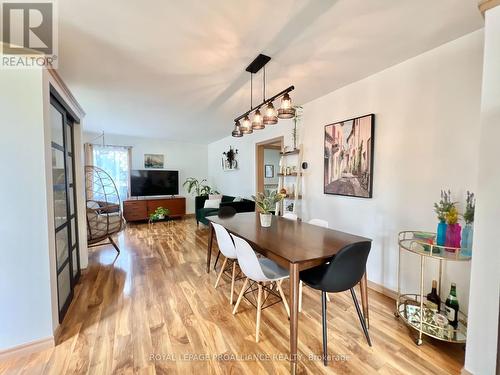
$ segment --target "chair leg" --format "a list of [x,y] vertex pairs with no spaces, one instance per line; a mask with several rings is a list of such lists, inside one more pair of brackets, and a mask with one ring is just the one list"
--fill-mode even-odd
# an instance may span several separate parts
[[322,292],[322,318],[323,340],[323,358],[324,366],[328,366],[328,360],[327,341],[327,308],[326,297],[327,293],[323,291]]
[[110,242],[118,253],[120,253],[120,250],[116,244],[113,240],[111,236],[109,238]]
[[303,283],[301,280],[299,283],[299,300],[298,305],[299,303],[298,311],[301,312],[302,310],[302,299],[303,287]]
[[231,291],[230,299],[230,303],[232,306],[233,302],[234,289],[236,270],[236,261],[237,260],[233,259],[232,270]]
[[232,314],[236,314],[238,308],[245,291],[247,285],[249,280],[248,278],[245,278],[243,285],[237,300],[233,310],[232,313]]
[[217,288],[218,284],[223,273],[226,266],[227,260],[227,258],[224,258],[224,260],[222,266],[215,283],[215,288]]
[[283,292],[282,287],[281,285],[283,280],[281,280],[277,282],[277,288],[280,295],[286,311],[288,318],[290,318],[290,310],[285,296]]
[[214,264],[214,271],[216,271],[216,267],[221,253],[220,254],[220,250],[217,255],[216,260]]
[[366,322],[361,311],[355,292],[353,288],[350,289],[350,290],[356,309],[361,325],[365,335],[367,341],[370,347],[372,346],[371,341],[368,330],[366,324]]
[[256,326],[256,341],[258,344],[259,340],[260,322],[261,318],[262,304],[262,287],[261,283],[258,283],[258,288],[257,307]]

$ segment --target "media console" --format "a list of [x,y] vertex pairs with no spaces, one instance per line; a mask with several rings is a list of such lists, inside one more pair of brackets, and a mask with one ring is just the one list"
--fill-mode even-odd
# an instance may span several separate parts
[[169,217],[182,218],[186,213],[186,201],[185,197],[173,197],[171,198],[165,197],[159,198],[148,198],[128,199],[123,202],[123,216],[127,222],[148,220],[150,215],[159,207],[167,208],[170,212]]

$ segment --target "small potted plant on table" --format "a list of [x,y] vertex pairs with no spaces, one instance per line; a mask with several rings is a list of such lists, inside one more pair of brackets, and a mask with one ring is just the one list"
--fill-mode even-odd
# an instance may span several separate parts
[[260,210],[260,221],[262,227],[270,227],[272,222],[272,211],[274,211],[277,203],[284,199],[284,194],[281,194],[276,191],[270,191],[272,192],[261,193],[257,193],[257,195],[252,197],[256,204]]

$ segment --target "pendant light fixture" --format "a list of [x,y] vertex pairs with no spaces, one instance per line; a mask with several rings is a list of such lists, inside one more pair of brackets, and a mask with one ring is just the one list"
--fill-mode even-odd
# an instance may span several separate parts
[[[259,54],[254,60],[246,69],[251,75],[251,91],[250,110],[235,118],[235,127],[232,133],[233,137],[240,137],[246,134],[252,134],[254,130],[259,130],[264,129],[266,125],[272,125],[277,124],[278,119],[289,119],[295,117],[295,108],[293,108],[291,99],[289,93],[294,90],[294,86],[289,87],[270,98],[266,99],[266,88],[265,65],[269,62],[271,58],[265,55]],[[253,74],[257,73],[263,67],[263,101],[254,107],[253,104]],[[281,98],[280,108],[276,111],[273,102]],[[253,112],[252,122],[249,118]],[[243,119],[242,123],[239,122]]]
[[272,102],[269,102],[265,109],[263,120],[264,125],[273,125],[277,123],[278,119],[275,108],[274,107]]
[[260,130],[265,128],[265,126],[263,123],[263,119],[261,113],[259,109],[258,108],[255,112],[254,117],[253,115],[252,128],[255,130]]
[[280,107],[278,110],[278,118],[283,119],[289,119],[294,117],[295,115],[295,108],[292,107],[292,104],[291,99],[288,93],[286,93],[282,98]]
[[252,124],[248,115],[242,120],[241,130],[243,134],[251,134],[253,133]]
[[233,129],[232,136],[235,137],[242,137],[243,135],[241,130],[241,126],[239,121],[236,121],[235,124],[234,131]]

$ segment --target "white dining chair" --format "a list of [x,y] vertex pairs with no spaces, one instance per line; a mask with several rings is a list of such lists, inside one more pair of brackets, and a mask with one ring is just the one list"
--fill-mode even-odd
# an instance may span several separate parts
[[[240,303],[244,295],[255,292],[255,285],[257,285],[257,296],[256,337],[256,342],[259,342],[259,337],[261,314],[265,302],[271,294],[276,297],[281,298],[289,319],[290,315],[290,310],[281,286],[283,280],[289,278],[289,271],[276,263],[270,259],[263,257],[258,258],[249,243],[243,239],[231,234],[234,241],[239,266],[243,273],[246,277],[233,310],[233,314],[236,314]],[[275,286],[279,294],[276,294],[274,288]]]
[[[326,228],[330,227],[328,221],[320,219],[312,219],[307,222],[310,224]],[[299,286],[299,312],[303,311],[302,310],[302,295],[303,283],[304,282],[300,281]],[[330,298],[327,292],[326,294],[326,298],[330,303]]]
[[295,220],[295,222],[298,218],[297,214],[291,212],[287,212],[283,214],[282,217],[289,220]]
[[308,221],[308,223],[314,225],[326,228],[330,227],[328,221],[320,219],[312,219]]
[[[215,232],[219,249],[224,257],[223,263],[215,283],[215,287],[216,289],[220,281],[222,275],[225,271],[229,271],[232,267],[231,278],[231,287],[230,302],[231,306],[233,303],[234,287],[235,283],[236,271],[237,257],[236,250],[230,235],[224,227],[219,224],[211,223],[213,225]],[[228,265],[228,259],[231,264]]]

